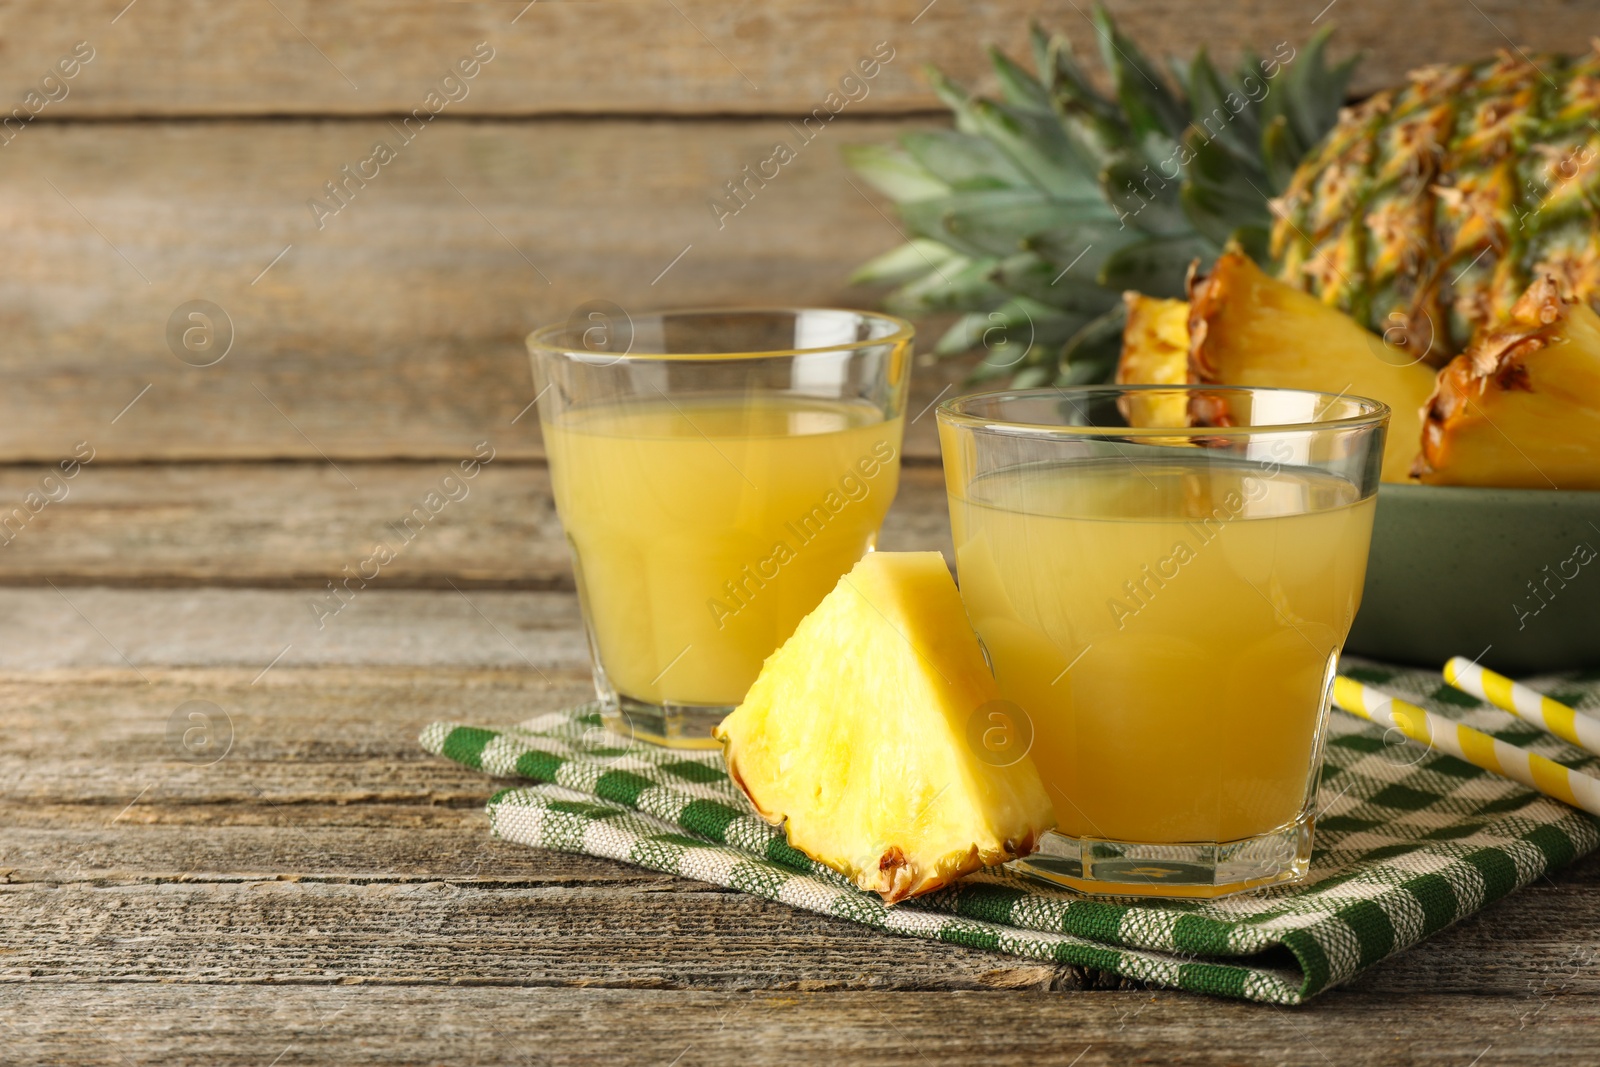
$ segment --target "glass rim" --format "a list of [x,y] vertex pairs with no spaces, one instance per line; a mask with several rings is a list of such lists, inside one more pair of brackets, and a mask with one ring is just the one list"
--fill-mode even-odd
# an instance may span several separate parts
[[[954,397],[939,404],[935,415],[941,422],[979,432],[1021,437],[1076,439],[1089,437],[1214,438],[1221,437],[1242,438],[1272,433],[1347,430],[1379,425],[1391,415],[1391,409],[1383,402],[1353,394],[1291,388],[1259,386],[1188,384],[1110,384],[1058,386],[984,392]],[[1297,394],[1356,403],[1364,409],[1357,414],[1336,419],[1229,426],[1138,427],[1088,426],[1029,422],[983,417],[962,408],[980,401],[1037,399],[1055,396],[1085,396],[1096,393],[1133,394],[1156,392],[1249,394],[1254,393]]]
[[[580,358],[601,358],[611,361],[629,360],[666,362],[675,361],[735,361],[794,357],[825,353],[832,353],[911,342],[915,336],[915,325],[903,318],[881,312],[833,306],[802,306],[762,305],[749,307],[707,306],[654,310],[641,313],[640,318],[665,318],[677,316],[745,314],[789,315],[794,316],[809,312],[833,312],[886,322],[894,327],[894,331],[882,337],[824,346],[721,353],[671,352],[635,352],[630,349],[622,353],[590,351],[553,343],[551,339],[567,332],[570,323],[551,323],[537,328],[525,336],[525,342],[530,352]],[[623,310],[631,326],[634,317]]]

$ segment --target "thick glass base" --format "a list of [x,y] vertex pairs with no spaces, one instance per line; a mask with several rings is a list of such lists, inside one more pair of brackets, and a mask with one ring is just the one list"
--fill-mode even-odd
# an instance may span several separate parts
[[1292,823],[1261,836],[1218,843],[1147,844],[1072,837],[1053,832],[1045,834],[1037,853],[1008,864],[1009,869],[1090,895],[1217,898],[1267,886],[1296,882],[1309,871],[1313,831],[1310,811]]
[[713,706],[647,703],[621,696],[602,700],[602,721],[607,728],[620,734],[667,747],[686,749],[715,749],[721,746],[711,735],[712,728],[734,710],[733,706]]

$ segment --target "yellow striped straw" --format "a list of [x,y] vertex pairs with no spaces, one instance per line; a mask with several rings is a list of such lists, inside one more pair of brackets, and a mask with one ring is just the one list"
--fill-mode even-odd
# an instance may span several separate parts
[[1443,676],[1450,685],[1479,698],[1593,754],[1600,755],[1600,722],[1579,713],[1573,708],[1462,657],[1451,658],[1443,669]]
[[1499,740],[1483,732],[1432,713],[1347,677],[1337,676],[1334,683],[1334,702],[1338,707],[1384,727],[1395,729],[1411,740],[1463,760],[1482,769],[1507,777],[1539,792],[1600,817],[1600,780],[1569,769],[1544,757]]

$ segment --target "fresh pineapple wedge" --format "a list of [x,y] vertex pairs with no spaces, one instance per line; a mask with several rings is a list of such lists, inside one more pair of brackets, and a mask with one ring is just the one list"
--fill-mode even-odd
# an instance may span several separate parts
[[[1182,385],[1188,381],[1188,356],[1190,341],[1188,318],[1189,306],[1187,301],[1149,297],[1129,290],[1123,294],[1128,313],[1123,335],[1123,347],[1116,374],[1117,384],[1145,384]],[[1124,414],[1130,425],[1142,427],[1186,427],[1189,423],[1186,399],[1181,393],[1158,393],[1148,396],[1134,394],[1126,397]]]
[[860,561],[768,660],[743,703],[716,728],[731,775],[769,822],[784,824],[791,845],[893,903],[939,888],[978,868],[1029,854],[1055,821],[1051,803],[1027,752],[997,752],[971,740],[974,722],[993,730],[995,709],[1004,707],[942,555],[936,552],[876,553]]
[[1587,303],[1565,301],[1554,278],[1537,279],[1515,304],[1507,322],[1478,336],[1468,350],[1446,366],[1428,403],[1417,473],[1425,484],[1600,490],[1600,319]]
[[1417,358],[1371,333],[1350,317],[1291,286],[1266,275],[1242,251],[1231,247],[1220,257],[1209,275],[1191,283],[1189,373],[1192,382],[1305,389],[1377,399],[1392,409],[1381,475],[1383,481],[1408,481],[1422,432],[1422,410],[1434,388],[1436,372]]

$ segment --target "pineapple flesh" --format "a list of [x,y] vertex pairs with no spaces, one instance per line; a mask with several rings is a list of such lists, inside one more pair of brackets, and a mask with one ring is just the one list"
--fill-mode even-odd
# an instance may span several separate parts
[[765,819],[785,826],[790,845],[892,903],[942,887],[973,870],[1029,854],[1055,821],[1050,799],[1026,751],[1001,754],[971,739],[975,720],[988,729],[1002,702],[941,553],[875,552],[860,561],[767,661],[744,702],[714,730],[724,749],[729,772]]
[[1352,318],[1265,273],[1237,248],[1231,248],[1220,257],[1210,274],[1191,285],[1189,380],[1204,383],[1303,389],[1370,398],[1386,403],[1392,412],[1382,468],[1383,481],[1408,481],[1421,436],[1423,408],[1434,388],[1435,370],[1368,331]]
[[1600,490],[1600,318],[1587,303],[1564,301],[1558,280],[1548,277],[1535,281],[1515,305],[1507,322],[1480,335],[1469,350],[1447,365],[1427,406],[1422,453],[1416,466],[1420,479],[1427,484]]
[[[1130,290],[1123,295],[1128,314],[1123,334],[1123,347],[1115,378],[1118,384],[1184,385],[1188,380],[1188,355],[1190,340],[1188,320],[1189,306],[1186,301],[1151,297]],[[1150,395],[1131,394],[1125,398],[1125,414],[1131,426],[1150,427],[1186,427],[1189,423],[1186,398],[1183,393],[1157,393]]]

